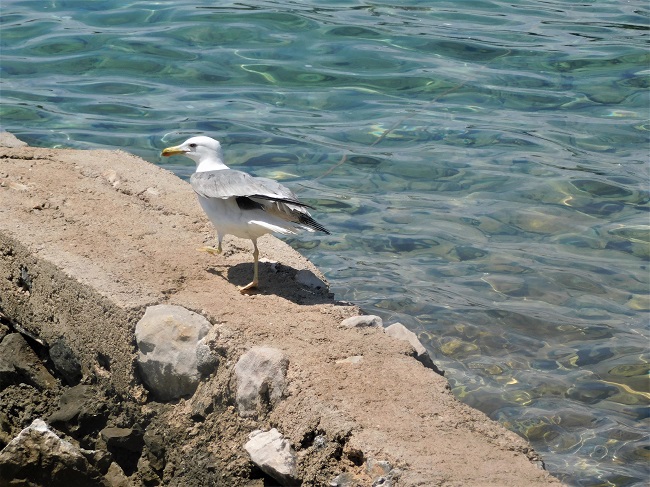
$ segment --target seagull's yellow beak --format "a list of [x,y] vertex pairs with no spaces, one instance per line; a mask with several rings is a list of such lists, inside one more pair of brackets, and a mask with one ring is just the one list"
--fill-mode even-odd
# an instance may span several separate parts
[[174,146],[163,149],[161,155],[166,157],[175,155],[184,154],[185,154],[185,151],[180,148],[180,146]]

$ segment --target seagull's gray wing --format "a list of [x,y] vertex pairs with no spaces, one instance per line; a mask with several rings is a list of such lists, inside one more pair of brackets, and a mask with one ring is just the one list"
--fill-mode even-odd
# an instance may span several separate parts
[[252,176],[244,172],[230,169],[194,173],[191,177],[190,182],[195,192],[204,197],[225,199],[235,197],[246,197],[281,202],[302,207],[311,207],[308,205],[300,202],[293,192],[275,180]]
[[325,228],[311,217],[305,207],[312,207],[299,201],[293,192],[276,181],[267,178],[255,177],[241,171],[229,169],[193,173],[190,179],[192,187],[196,193],[204,197],[225,199],[235,198],[237,204],[241,210],[261,210],[303,227],[311,231],[316,230],[329,234]]

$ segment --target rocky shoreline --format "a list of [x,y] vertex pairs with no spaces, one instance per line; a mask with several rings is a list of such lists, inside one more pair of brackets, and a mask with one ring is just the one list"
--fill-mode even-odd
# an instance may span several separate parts
[[384,328],[379,318],[361,315],[357,306],[338,302],[328,293],[326,281],[315,267],[277,239],[266,236],[262,245],[261,290],[257,295],[242,296],[235,287],[251,276],[250,252],[245,241],[226,240],[224,254],[213,258],[193,250],[210,241],[211,230],[187,184],[165,170],[121,151],[85,151],[30,148],[5,133],[0,138],[0,347],[0,485],[202,486],[206,485],[473,486],[561,485],[543,470],[539,458],[523,439],[458,401],[450,394],[446,381],[413,333],[396,323]]

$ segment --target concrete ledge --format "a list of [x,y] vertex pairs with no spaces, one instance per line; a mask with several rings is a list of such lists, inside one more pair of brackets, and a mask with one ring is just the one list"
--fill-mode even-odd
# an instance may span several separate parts
[[[145,430],[133,433],[143,439],[139,465],[120,464],[133,485],[178,482],[180,478],[199,486],[202,478],[228,485],[262,485],[262,473],[250,461],[243,448],[251,431],[277,429],[297,457],[291,478],[305,485],[370,485],[381,480],[396,485],[561,485],[531,461],[536,457],[526,442],[480,413],[458,402],[448,391],[446,380],[418,362],[409,343],[386,336],[380,328],[350,328],[339,325],[343,319],[360,314],[356,307],[335,302],[327,293],[310,287],[295,278],[300,270],[310,271],[325,282],[321,273],[309,262],[273,236],[260,240],[260,252],[267,261],[260,266],[261,293],[250,296],[241,295],[235,286],[249,281],[252,271],[250,242],[226,239],[224,253],[216,257],[194,251],[212,240],[213,232],[195,200],[189,185],[165,170],[124,152],[59,150],[23,147],[2,135],[0,153],[0,310],[26,334],[48,346],[63,338],[82,366],[82,384],[113,392],[140,412]],[[168,404],[151,401],[136,372],[135,326],[149,305],[174,304],[204,315],[214,326],[206,342],[219,357],[217,371],[202,379],[194,395]],[[278,348],[287,357],[286,387],[282,396],[253,419],[237,414],[232,383],[236,361],[254,346]],[[107,418],[102,427],[134,428],[116,414]],[[78,442],[104,444],[94,429]],[[20,417],[14,428],[27,427],[35,418]],[[62,389],[52,395],[52,402],[66,392]]]

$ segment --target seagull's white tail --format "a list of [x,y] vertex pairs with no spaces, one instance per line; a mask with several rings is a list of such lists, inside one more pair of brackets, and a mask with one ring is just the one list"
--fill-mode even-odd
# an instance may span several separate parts
[[276,233],[280,233],[284,235],[293,234],[298,233],[294,229],[290,228],[282,227],[263,221],[251,220],[247,223],[258,225],[262,227],[266,228],[272,232]]

